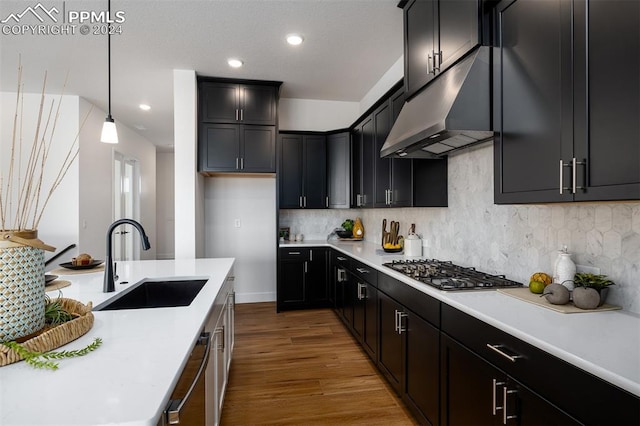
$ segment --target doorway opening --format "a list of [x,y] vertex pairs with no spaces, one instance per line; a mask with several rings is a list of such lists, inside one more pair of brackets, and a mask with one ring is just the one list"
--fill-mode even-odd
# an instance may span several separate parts
[[[113,213],[114,221],[123,218],[127,218],[139,221],[140,211],[140,163],[136,158],[128,157],[117,151],[114,151],[114,211]],[[129,260],[140,260],[140,243],[138,233],[133,231],[133,226],[126,224],[120,226],[114,234],[114,239],[113,243],[114,251],[114,260],[124,261]]]

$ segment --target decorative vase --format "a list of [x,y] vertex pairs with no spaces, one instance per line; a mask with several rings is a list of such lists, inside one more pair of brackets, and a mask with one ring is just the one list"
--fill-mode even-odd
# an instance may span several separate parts
[[352,233],[354,238],[359,239],[365,238],[364,237],[364,228],[361,219],[357,217],[353,227]]
[[567,252],[567,247],[565,246],[559,253],[555,263],[554,269],[553,282],[561,284],[566,287],[569,291],[573,291],[574,287],[574,279],[576,271],[576,267],[571,258],[571,254]]
[[45,276],[44,251],[43,247],[47,247],[37,237],[37,230],[23,231],[0,231],[0,342],[11,341],[34,333],[44,327],[45,319],[44,315],[45,299]]

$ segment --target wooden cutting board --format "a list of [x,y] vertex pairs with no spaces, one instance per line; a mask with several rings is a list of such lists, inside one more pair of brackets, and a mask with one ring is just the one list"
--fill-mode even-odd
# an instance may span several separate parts
[[611,305],[606,303],[598,308],[591,310],[586,310],[578,308],[571,302],[565,305],[555,305],[548,302],[545,297],[542,297],[538,294],[531,293],[527,287],[519,288],[498,289],[497,291],[503,294],[549,309],[562,313],[568,314],[571,313],[585,313],[618,310],[623,309],[619,306]]

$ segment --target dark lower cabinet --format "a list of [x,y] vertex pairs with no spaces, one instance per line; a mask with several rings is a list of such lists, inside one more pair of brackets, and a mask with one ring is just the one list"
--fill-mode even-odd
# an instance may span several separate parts
[[277,289],[277,310],[308,308],[313,307],[329,307],[328,274],[328,260],[329,250],[325,248],[319,248],[279,248],[279,255]]
[[391,385],[402,398],[421,424],[439,425],[439,353],[440,349],[438,329],[383,292],[379,291],[380,342],[379,367]]
[[358,339],[365,350],[374,362],[377,361],[378,343],[378,323],[377,319],[378,303],[378,292],[375,286],[355,277],[357,276],[352,276],[351,283],[351,296],[353,303],[353,330],[354,334]]
[[576,425],[581,424],[520,383],[496,368],[443,333],[441,341],[441,409],[443,425],[545,425]]

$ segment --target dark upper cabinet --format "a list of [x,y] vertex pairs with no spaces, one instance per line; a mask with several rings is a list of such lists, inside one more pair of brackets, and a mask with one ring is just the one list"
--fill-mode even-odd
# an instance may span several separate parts
[[350,182],[351,170],[351,155],[350,138],[349,131],[327,135],[327,184],[328,208],[350,208],[351,188]]
[[[640,7],[639,2],[587,0],[572,2],[561,1],[510,0],[499,3],[496,10],[496,21],[494,63],[495,193],[495,203],[518,203],[640,199],[640,126],[636,123],[640,112],[640,84],[636,78],[640,70],[640,58],[627,52],[637,52],[640,48]],[[603,64],[601,58],[611,55],[619,59],[614,66]]]
[[266,172],[271,173],[275,172],[275,128],[271,126],[253,126],[222,124],[210,124],[204,123],[200,125],[199,144],[199,171],[204,172],[234,172],[257,173]]
[[[640,2],[623,0],[584,0],[574,2],[574,34],[575,38],[574,77],[575,86],[574,101],[574,157],[564,157],[567,162],[574,158],[583,165],[576,165],[577,185],[585,189],[577,189],[574,196],[575,200],[607,200],[640,199],[640,78]],[[616,58],[615,65],[601,59],[606,57]]]
[[279,138],[280,143],[279,182],[280,191],[279,192],[279,208],[311,208],[318,209],[327,207],[326,172],[326,139],[325,135],[301,134],[281,134]]
[[410,0],[404,7],[405,80],[405,86],[408,96],[413,95],[436,76],[454,63],[472,49],[481,43],[481,17],[479,0]]
[[229,80],[221,81],[204,78],[198,80],[199,115],[198,159],[199,173],[274,173],[276,166],[276,130],[278,89],[279,83],[265,82],[261,84],[244,84]]
[[211,123],[235,123],[265,125],[276,125],[277,87],[269,85],[258,85],[238,84],[227,82],[200,82],[201,121]]
[[354,207],[373,207],[374,201],[374,191],[375,167],[374,162],[378,154],[375,150],[374,123],[372,116],[368,115],[358,124],[354,128],[352,156],[353,168],[352,190],[354,202]]

